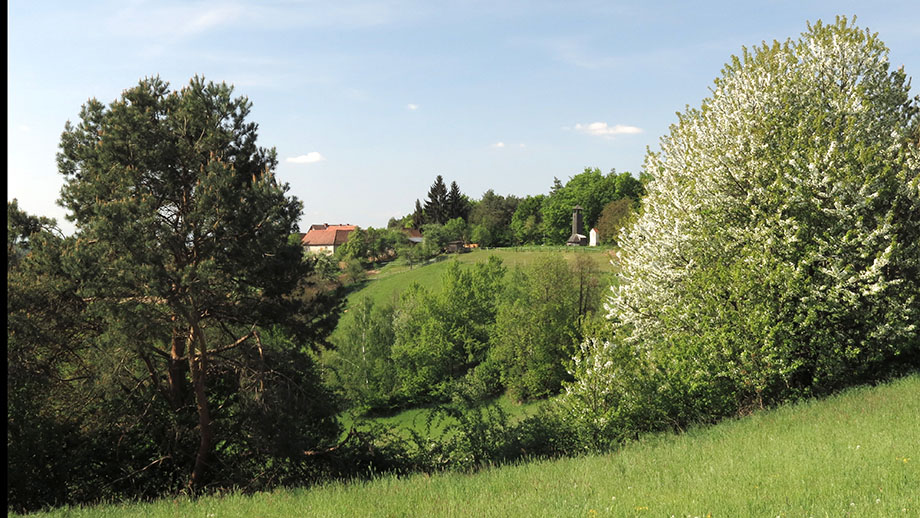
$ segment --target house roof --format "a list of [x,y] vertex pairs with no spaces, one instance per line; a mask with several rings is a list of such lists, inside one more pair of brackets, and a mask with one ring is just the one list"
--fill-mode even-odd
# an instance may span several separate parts
[[405,228],[401,230],[411,239],[412,238],[422,238],[422,234],[420,230],[415,228]]
[[323,224],[321,225],[311,225],[310,229],[304,236],[301,241],[302,245],[307,246],[337,246],[345,243],[351,231],[355,230],[355,225],[333,225]]

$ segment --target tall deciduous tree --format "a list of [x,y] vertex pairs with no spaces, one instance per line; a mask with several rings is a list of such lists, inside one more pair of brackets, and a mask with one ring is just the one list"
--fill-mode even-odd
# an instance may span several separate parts
[[627,196],[611,202],[604,206],[596,225],[599,233],[601,242],[607,244],[616,244],[617,237],[621,231],[626,225],[636,214],[635,208],[636,202]]
[[542,242],[542,204],[547,196],[541,194],[534,196],[528,196],[520,200],[520,201],[512,216],[510,225],[513,237],[514,244],[537,244]]
[[560,255],[547,255],[525,269],[517,269],[510,274],[497,311],[495,326],[490,338],[492,347],[489,353],[489,360],[501,374],[501,381],[514,399],[523,400],[548,396],[556,393],[566,376],[565,362],[581,338],[581,324],[589,314],[599,310],[603,287],[594,261],[582,253],[570,264]]
[[504,196],[497,194],[490,188],[475,205],[470,214],[469,220],[472,227],[472,240],[483,246],[508,246],[512,245],[511,220],[519,202],[518,198],[512,195]]
[[[65,179],[61,203],[70,210],[79,233],[72,256],[93,274],[81,279],[79,294],[112,322],[118,322],[135,360],[144,365],[154,393],[162,395],[179,417],[190,409],[196,414],[198,443],[190,468],[189,485],[195,489],[206,483],[219,444],[236,439],[228,435],[234,428],[231,406],[240,399],[225,393],[227,379],[214,377],[229,369],[240,373],[234,382],[263,394],[260,408],[285,403],[279,394],[293,394],[296,390],[271,392],[270,379],[282,383],[291,378],[268,375],[270,358],[292,365],[298,361],[284,351],[272,354],[262,348],[257,329],[276,322],[301,331],[305,342],[329,330],[331,306],[320,304],[307,308],[294,294],[311,269],[297,244],[288,241],[301,211],[301,202],[287,195],[288,185],[279,183],[272,172],[277,164],[275,150],[257,147],[257,124],[247,121],[251,104],[245,97],[232,97],[232,87],[195,78],[184,88],[176,92],[158,78],[146,78],[107,107],[93,98],[83,106],[78,124],[66,123],[57,164]],[[240,353],[230,361],[226,355]]]

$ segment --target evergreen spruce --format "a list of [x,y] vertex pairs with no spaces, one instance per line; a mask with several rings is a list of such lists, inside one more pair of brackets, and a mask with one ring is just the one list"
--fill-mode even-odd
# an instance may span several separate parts
[[449,219],[448,204],[448,191],[441,175],[437,175],[435,181],[430,188],[428,193],[428,197],[425,203],[424,211],[427,223],[445,224]]

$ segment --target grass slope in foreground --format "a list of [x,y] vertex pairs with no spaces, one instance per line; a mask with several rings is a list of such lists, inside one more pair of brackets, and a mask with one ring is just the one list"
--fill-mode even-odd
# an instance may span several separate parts
[[185,499],[161,501],[151,504],[112,505],[93,509],[59,510],[49,516],[98,517],[106,516],[199,517],[259,516],[264,517],[414,516],[503,517],[511,516],[582,517],[610,516],[637,517],[881,517],[920,516],[920,375],[914,375],[881,387],[854,389],[826,400],[801,403],[677,435],[665,434],[648,437],[609,455],[537,462],[491,469],[475,474],[418,475],[401,479],[386,477],[364,483],[332,484],[312,489],[278,491],[250,496],[232,495],[204,498],[194,502]]

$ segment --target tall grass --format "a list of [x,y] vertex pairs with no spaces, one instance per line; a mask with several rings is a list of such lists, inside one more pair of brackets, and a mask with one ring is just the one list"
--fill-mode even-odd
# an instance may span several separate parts
[[61,509],[45,516],[92,518],[114,516],[176,517],[194,516],[205,518],[240,516],[282,517],[297,516],[336,517],[342,516],[583,517],[607,516],[626,517],[920,517],[920,374],[880,387],[854,389],[824,401],[810,401],[679,434],[660,434],[643,438],[612,454],[551,461],[542,461],[485,470],[476,474],[417,475],[405,478],[385,477],[365,482],[337,483],[310,489],[282,490],[250,496],[235,494],[191,500],[183,498],[146,504],[117,504],[88,509]]

